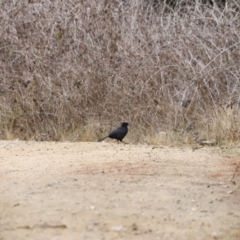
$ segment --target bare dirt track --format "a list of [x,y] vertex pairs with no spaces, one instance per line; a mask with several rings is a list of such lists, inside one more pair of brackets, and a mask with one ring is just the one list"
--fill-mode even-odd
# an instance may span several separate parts
[[203,148],[193,152],[191,148],[157,148],[145,145],[126,145],[111,143],[68,143],[40,142],[0,141],[0,240],[21,239],[103,239],[107,240],[118,239],[192,239],[227,239],[240,239],[240,175],[239,170],[235,177],[235,185],[229,181],[235,170],[239,159],[222,153],[218,148]]

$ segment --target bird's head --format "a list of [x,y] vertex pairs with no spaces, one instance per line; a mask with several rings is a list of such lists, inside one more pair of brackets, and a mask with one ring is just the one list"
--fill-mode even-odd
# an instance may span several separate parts
[[129,124],[127,122],[123,122],[121,126],[122,127],[127,127]]

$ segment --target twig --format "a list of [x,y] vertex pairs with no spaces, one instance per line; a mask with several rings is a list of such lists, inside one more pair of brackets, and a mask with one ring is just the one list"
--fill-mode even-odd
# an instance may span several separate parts
[[231,179],[230,178],[230,182],[234,182],[232,183],[236,184],[235,181],[233,181],[235,177],[237,171],[240,165],[240,159],[239,161],[236,168],[234,173]]

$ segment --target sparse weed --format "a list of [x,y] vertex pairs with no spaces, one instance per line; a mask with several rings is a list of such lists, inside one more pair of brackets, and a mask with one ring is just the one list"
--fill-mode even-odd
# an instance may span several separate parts
[[202,4],[198,1],[183,5],[176,5],[174,9],[163,3],[156,5],[156,1],[131,1],[60,1],[30,1],[25,4],[20,1],[5,1],[1,3],[0,16],[0,59],[1,63],[0,82],[0,117],[1,139],[17,138],[22,139],[48,140],[93,141],[116,127],[123,121],[131,122],[129,141],[152,144],[165,143],[190,143],[202,137],[219,142],[240,140],[239,94],[240,90],[240,28],[239,7],[235,1],[224,6]]

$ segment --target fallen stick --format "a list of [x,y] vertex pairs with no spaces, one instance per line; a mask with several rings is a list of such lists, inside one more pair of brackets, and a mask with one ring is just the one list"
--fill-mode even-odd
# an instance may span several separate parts
[[234,173],[230,181],[230,182],[234,182],[232,183],[236,184],[235,181],[233,181],[237,172],[238,169],[240,165],[240,159],[239,161],[236,168]]

